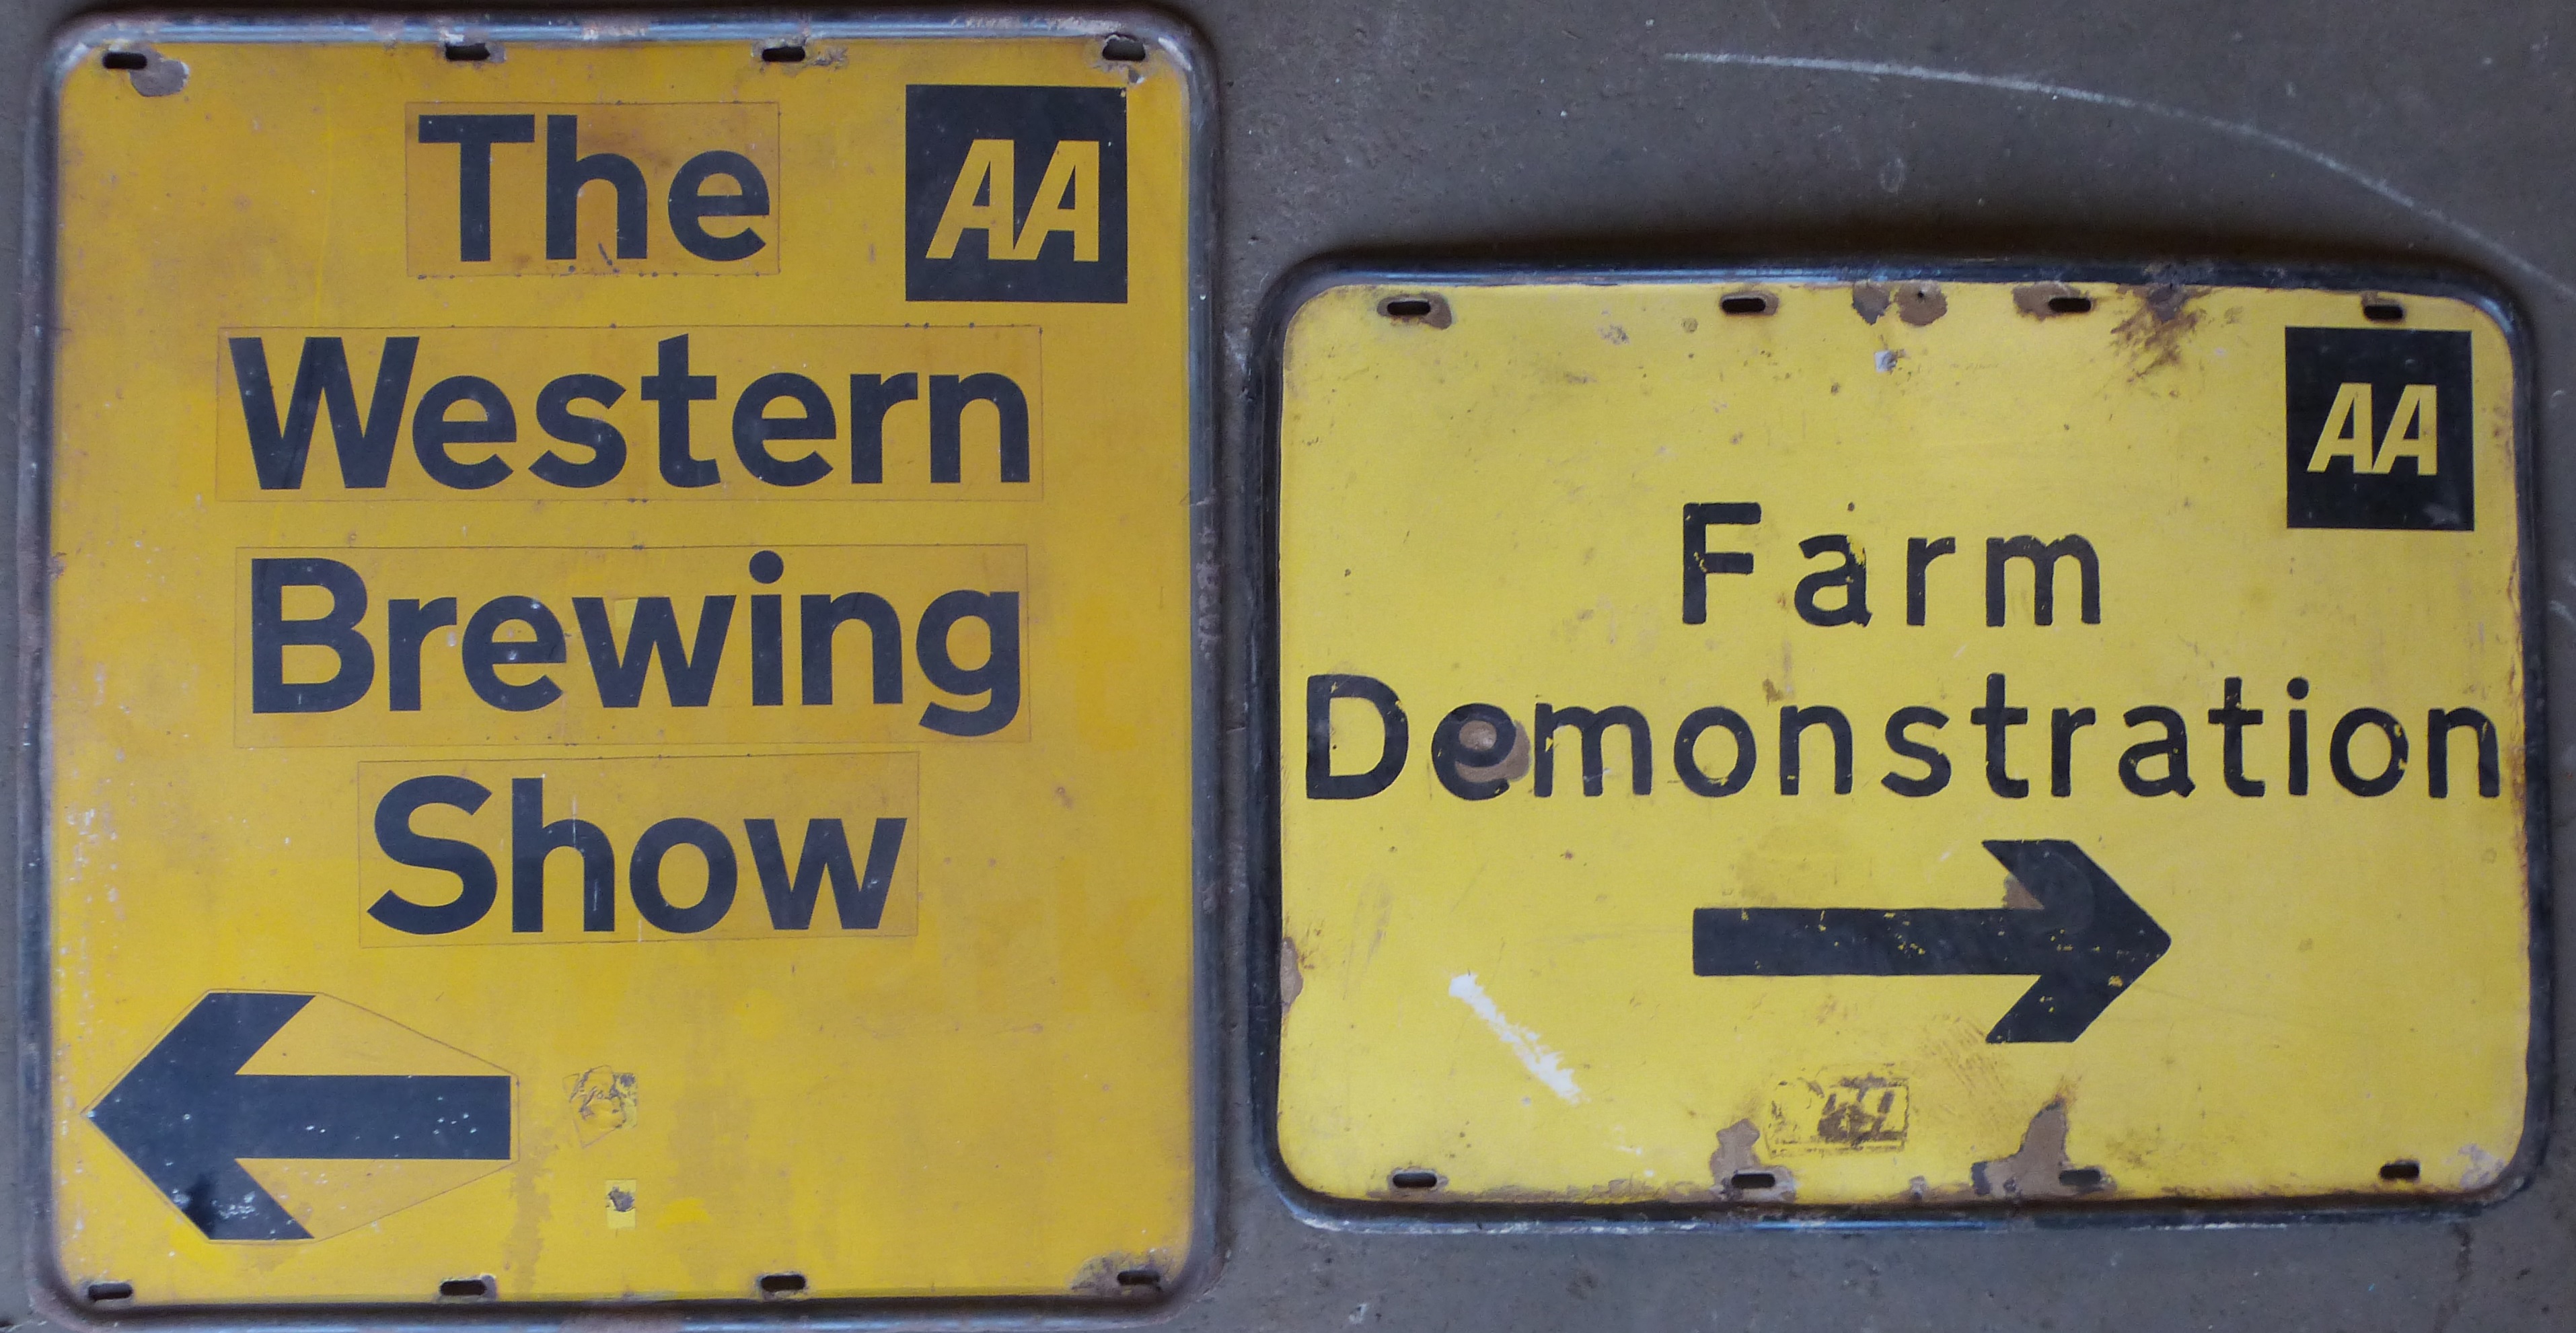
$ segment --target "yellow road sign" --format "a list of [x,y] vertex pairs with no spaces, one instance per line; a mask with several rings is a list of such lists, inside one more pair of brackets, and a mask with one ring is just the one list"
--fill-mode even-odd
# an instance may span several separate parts
[[1204,1246],[1194,1093],[1193,522],[1204,76],[1176,34],[1038,20],[765,29],[543,22],[456,34],[421,26],[94,25],[58,50],[44,760],[51,1250],[67,1300],[90,1308],[354,1301],[1150,1296],[1185,1282]]
[[1275,1143],[1287,1176],[1325,1208],[1602,1205],[1906,1210],[2020,1201],[2457,1200],[2509,1190],[2536,1150],[2531,890],[2538,858],[2517,343],[2493,305],[2472,292],[2193,281],[2018,282],[1972,273],[1947,281],[1669,275],[1324,277],[1283,304],[1277,408],[1280,997]]

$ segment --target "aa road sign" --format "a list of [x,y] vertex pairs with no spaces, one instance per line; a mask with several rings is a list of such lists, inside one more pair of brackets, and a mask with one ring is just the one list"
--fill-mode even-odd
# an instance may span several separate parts
[[2346,279],[2210,274],[2070,282],[1967,269],[1942,280],[1817,274],[1323,275],[1287,292],[1275,315],[1279,982],[1275,1052],[1275,1165],[1307,1206],[1360,1220],[1587,1207],[1913,1213],[2016,1202],[2269,1207],[2472,1200],[2511,1189],[2537,1149],[2532,886],[2540,858],[2518,339],[2493,301],[2441,282],[2368,292]]
[[1207,1197],[1197,1172],[1194,706],[1207,669],[1192,640],[1204,76],[1177,35],[1073,20],[662,29],[642,20],[475,29],[246,23],[87,27],[58,48],[50,430],[38,438],[49,489],[41,923],[49,943],[47,1227],[62,1311],[286,1303],[904,1297],[1149,1300],[1201,1272]]

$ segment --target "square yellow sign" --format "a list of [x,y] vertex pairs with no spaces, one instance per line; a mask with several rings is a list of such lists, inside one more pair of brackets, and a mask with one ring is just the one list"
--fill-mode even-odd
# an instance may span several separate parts
[[710,25],[537,19],[459,33],[424,24],[96,23],[63,39],[55,70],[43,765],[50,1247],[64,1310],[287,1303],[918,1298],[1147,1302],[1205,1269],[1198,1097],[1195,700],[1208,668],[1191,635],[1201,402],[1204,70],[1181,35],[1083,20]]
[[1948,274],[1326,275],[1284,301],[1276,334],[1280,969],[1275,1136],[1288,1182],[1325,1210],[1434,1216],[1564,1207],[1901,1214],[2037,1202],[2075,1207],[2479,1200],[2512,1188],[2538,1148],[2532,894],[2541,858],[2520,343],[2494,302],[2474,290],[2137,274],[2093,282],[1972,270]]

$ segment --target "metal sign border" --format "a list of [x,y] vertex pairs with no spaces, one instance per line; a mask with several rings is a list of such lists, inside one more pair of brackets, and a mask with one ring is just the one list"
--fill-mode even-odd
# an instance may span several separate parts
[[[16,582],[18,752],[13,765],[18,840],[20,1152],[28,1167],[22,1217],[33,1307],[40,1316],[80,1331],[112,1327],[401,1333],[494,1333],[560,1326],[576,1316],[657,1317],[688,1333],[757,1333],[789,1325],[820,1330],[1128,1328],[1166,1318],[1213,1284],[1224,1255],[1216,1208],[1223,1101],[1219,981],[1226,950],[1218,899],[1225,857],[1217,748],[1222,646],[1205,629],[1217,619],[1216,422],[1212,385],[1218,87],[1208,44],[1187,22],[1158,11],[1115,5],[1062,12],[1017,10],[656,13],[606,10],[563,14],[285,14],[217,17],[163,13],[108,14],[75,21],[55,33],[38,74],[28,130],[20,318]],[[1191,800],[1190,1161],[1192,1173],[1189,1256],[1149,1294],[1107,1297],[822,1298],[656,1301],[291,1302],[140,1306],[90,1302],[61,1272],[54,1243],[48,818],[51,473],[60,103],[65,76],[111,43],[443,44],[463,41],[613,47],[659,42],[1077,38],[1101,39],[1134,36],[1174,67],[1187,93],[1187,321],[1191,620]]]
[[[1319,1228],[1353,1232],[1646,1233],[1682,1231],[2087,1228],[2218,1229],[2352,1220],[2419,1221],[2472,1216],[2516,1194],[2530,1182],[2546,1149],[2554,1087],[2546,682],[2538,557],[2538,471],[2533,433],[2535,349],[2527,320],[2508,286],[2457,267],[2308,263],[1888,259],[1692,264],[1509,263],[1351,257],[1312,260],[1283,275],[1266,294],[1254,325],[1240,522],[1253,546],[1234,554],[1249,572],[1241,686],[1249,704],[1244,796],[1248,901],[1241,941],[1247,977],[1246,1059],[1257,1169],[1296,1217]],[[1282,740],[1278,600],[1280,430],[1287,329],[1304,304],[1328,289],[1364,283],[1427,288],[1559,284],[1892,282],[1918,280],[1997,283],[2050,281],[2292,288],[2439,296],[2466,301],[2498,321],[2511,363],[2515,504],[2524,647],[2527,899],[2531,988],[2523,1139],[2497,1182],[2476,1193],[2428,1199],[2350,1194],[2221,1200],[2166,1197],[2099,1203],[2008,1202],[1914,1208],[1881,1205],[1675,1204],[1610,1205],[1362,1201],[1321,1194],[1296,1179],[1280,1152],[1277,1115],[1280,1030]]]

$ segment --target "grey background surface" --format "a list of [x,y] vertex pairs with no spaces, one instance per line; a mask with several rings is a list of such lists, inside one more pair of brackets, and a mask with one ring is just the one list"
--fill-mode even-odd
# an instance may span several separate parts
[[[2562,466],[2576,314],[2576,7],[2542,1],[2392,5],[2111,2],[1650,4],[1619,0],[1504,0],[1491,4],[1179,4],[1215,54],[1222,143],[1216,321],[1220,426],[1242,445],[1250,325],[1264,289],[1298,260],[1334,253],[1646,259],[1768,259],[1907,254],[2444,261],[2487,272],[2517,293],[2534,326],[2549,693],[2567,699],[2576,605],[2576,467]],[[2576,1175],[2556,1151],[2524,1193],[2472,1219],[2199,1231],[2114,1229],[1842,1234],[1759,1232],[1646,1236],[1351,1235],[1317,1231],[1292,1217],[1255,1171],[1257,1134],[1246,1118],[1239,967],[1227,982],[1218,1281],[1172,1316],[1189,1329],[2203,1329],[2440,1330],[2576,1326]],[[10,0],[0,23],[0,191],[19,196],[26,107],[48,33],[79,7],[56,0]],[[2547,742],[2558,824],[2576,793],[2576,717],[2562,708]],[[2568,1126],[2575,1025],[2560,1002],[2557,1121]],[[0,1254],[14,1265],[26,1247],[20,1208],[0,1209]],[[1787,67],[1686,61],[1689,52],[1826,62]],[[24,1282],[0,1280],[0,1317],[28,1320]],[[0,1191],[26,1198],[26,1165],[0,1150]],[[23,228],[0,222],[0,271],[15,272]],[[23,388],[13,362],[0,387],[13,418]],[[15,627],[0,623],[0,663],[16,660]],[[15,1122],[18,1091],[0,1082],[0,1112]]]

